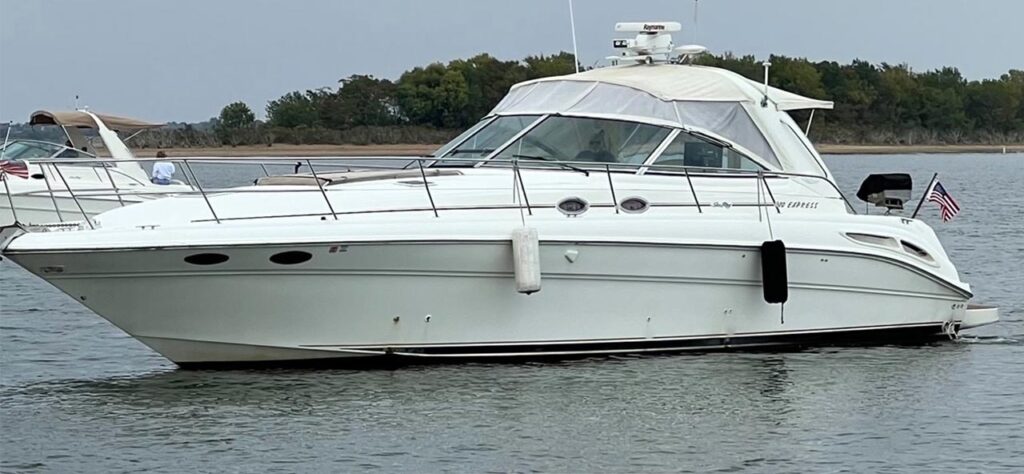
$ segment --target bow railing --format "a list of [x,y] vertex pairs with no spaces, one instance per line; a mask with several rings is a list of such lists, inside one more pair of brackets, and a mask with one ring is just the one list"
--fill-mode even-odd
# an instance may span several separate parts
[[[49,198],[61,223],[73,221],[63,216],[67,211],[59,206],[57,198],[70,198],[83,223],[93,229],[94,224],[82,203],[84,199],[116,200],[119,207],[145,200],[171,196],[200,196],[211,217],[192,221],[222,223],[227,221],[303,217],[321,217],[337,219],[349,215],[404,212],[432,212],[435,218],[448,211],[517,209],[532,215],[534,210],[553,207],[551,203],[530,202],[528,187],[521,177],[524,170],[541,170],[604,175],[603,185],[607,186],[612,203],[591,203],[590,208],[610,208],[620,212],[613,176],[620,174],[672,175],[684,182],[692,201],[650,203],[652,207],[692,207],[702,214],[712,204],[702,200],[693,180],[710,178],[751,180],[755,183],[757,199],[753,202],[733,202],[730,206],[759,208],[774,208],[778,214],[782,211],[770,185],[771,179],[802,178],[824,181],[835,195],[826,197],[842,199],[849,213],[857,213],[832,179],[820,175],[764,170],[719,169],[676,165],[660,165],[509,159],[410,157],[332,157],[262,158],[236,159],[212,158],[139,158],[131,160],[117,160],[98,158],[67,158],[30,160],[54,172],[63,188],[54,188],[46,176],[47,189],[7,194],[16,221],[17,211],[13,197],[28,196],[45,196]],[[423,180],[424,205],[383,209],[337,210],[329,195],[335,185],[332,181],[336,173],[359,171],[404,171]],[[510,204],[438,205],[426,180],[441,170],[484,166],[512,168],[512,195],[519,197]],[[322,212],[310,212],[227,217],[218,213],[212,195],[231,192],[237,194],[318,193],[325,204]],[[127,161],[143,163],[175,162],[191,190],[161,190],[161,185],[145,185],[143,189],[118,187],[113,175],[117,173],[116,165]],[[292,176],[309,178],[316,185],[304,190],[292,185],[283,190],[268,186],[242,189],[237,175],[233,184],[222,178],[201,177],[197,171],[209,166],[228,167],[251,167],[255,172],[248,174],[251,180],[274,176]],[[72,166],[91,166],[103,169],[110,186],[73,189],[61,169]],[[210,181],[223,181],[212,186]]]

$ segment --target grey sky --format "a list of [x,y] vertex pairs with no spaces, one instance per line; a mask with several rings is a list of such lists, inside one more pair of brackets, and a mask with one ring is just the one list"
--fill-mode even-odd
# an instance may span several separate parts
[[[159,121],[201,121],[217,114],[225,103],[242,99],[262,117],[266,102],[290,91],[334,85],[339,78],[360,72],[393,79],[410,67],[487,52],[504,60],[571,49],[567,0],[302,1],[228,0],[102,1],[0,0],[0,121],[24,121],[33,109],[73,107],[75,95],[95,110]],[[699,42],[714,52],[752,53],[760,57],[773,53],[846,62],[856,57],[874,62],[907,63],[918,71],[952,64],[971,79],[996,77],[1012,68],[1024,68],[1023,0],[700,0]],[[676,20],[685,24],[676,44],[692,42],[693,0],[574,0],[581,61],[589,65],[609,54],[615,21]]]

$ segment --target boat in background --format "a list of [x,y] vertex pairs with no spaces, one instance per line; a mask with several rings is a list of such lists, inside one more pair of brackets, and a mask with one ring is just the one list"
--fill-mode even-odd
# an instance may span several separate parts
[[[828,168],[787,111],[831,108],[832,104],[776,89],[726,70],[689,64],[679,59],[700,48],[674,48],[670,38],[678,23],[619,24],[616,30],[636,32],[636,39],[615,41],[621,65],[517,83],[487,117],[429,157],[413,159],[403,169],[324,172],[261,179],[251,186],[199,191],[103,212],[90,221],[92,226],[55,232],[8,231],[0,247],[4,256],[59,289],[181,367],[202,367],[256,363],[408,361],[582,356],[600,354],[718,350],[835,343],[906,343],[956,337],[959,331],[997,321],[997,309],[971,307],[972,287],[961,279],[932,229],[921,220],[894,215],[858,215],[838,188]],[[864,197],[898,209],[910,196],[902,179],[873,179]]]
[[[116,133],[120,132],[140,131],[163,126],[130,118],[98,114],[85,110],[50,112],[41,109],[30,116],[29,125],[57,125],[64,133],[67,141],[63,144],[42,141],[17,139],[6,142],[0,150],[0,159],[10,162],[22,162],[25,166],[24,178],[7,173],[0,198],[0,226],[16,223],[23,225],[36,225],[83,222],[86,216],[92,216],[116,207],[133,204],[179,192],[193,191],[192,187],[179,181],[166,185],[151,184],[148,174]],[[82,130],[95,130],[110,158],[99,159]]]

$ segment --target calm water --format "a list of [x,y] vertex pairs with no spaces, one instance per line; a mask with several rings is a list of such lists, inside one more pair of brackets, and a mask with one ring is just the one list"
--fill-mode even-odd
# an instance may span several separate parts
[[0,471],[98,472],[145,471],[325,472],[543,471],[962,472],[1024,472],[1024,222],[1024,155],[830,157],[827,161],[850,196],[868,172],[910,171],[919,193],[934,169],[963,206],[963,214],[950,224],[939,223],[934,207],[923,211],[981,301],[1000,305],[1003,321],[957,342],[917,347],[829,348],[800,352],[607,358],[547,364],[435,366],[386,371],[306,370],[200,372],[181,371],[68,298],[5,261],[0,268]]

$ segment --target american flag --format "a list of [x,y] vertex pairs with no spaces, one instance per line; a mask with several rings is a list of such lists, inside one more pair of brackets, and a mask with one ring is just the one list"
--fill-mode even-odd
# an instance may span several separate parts
[[0,162],[0,174],[8,174],[17,176],[23,179],[29,179],[29,173],[27,164],[23,161],[13,160],[4,160]]
[[927,195],[927,200],[938,204],[940,208],[940,212],[943,222],[948,222],[959,213],[960,209],[959,205],[956,201],[944,188],[938,181],[935,181]]

